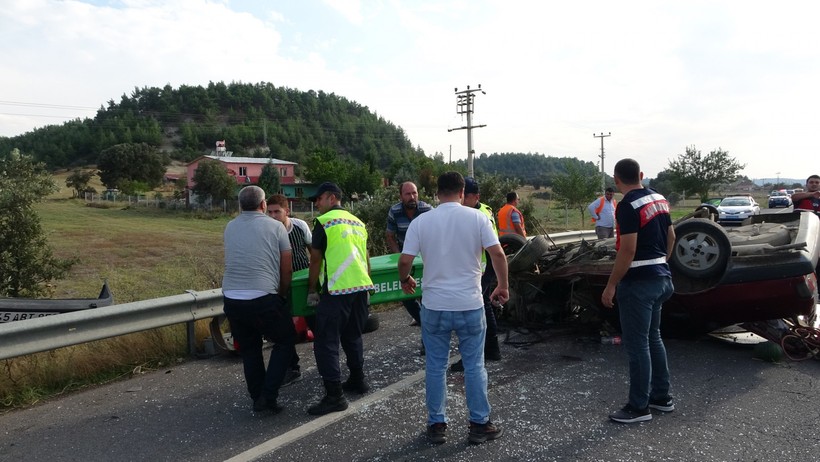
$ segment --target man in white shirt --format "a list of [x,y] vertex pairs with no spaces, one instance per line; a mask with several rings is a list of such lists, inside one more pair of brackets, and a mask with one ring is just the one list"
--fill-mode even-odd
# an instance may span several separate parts
[[490,296],[492,303],[503,304],[509,299],[509,290],[506,258],[487,216],[475,209],[461,206],[466,181],[459,172],[447,172],[438,177],[438,197],[442,205],[417,217],[410,223],[398,265],[400,279],[404,293],[415,293],[416,281],[410,273],[415,256],[420,254],[424,264],[424,288],[421,307],[422,338],[426,348],[426,402],[428,411],[427,436],[432,443],[438,444],[446,442],[446,375],[452,331],[456,332],[464,368],[466,398],[470,421],[468,440],[475,444],[499,438],[504,432],[490,421],[491,408],[487,397],[487,372],[484,366],[484,348],[486,328],[481,282],[482,271],[481,258],[485,249],[492,260],[498,280],[497,286]]

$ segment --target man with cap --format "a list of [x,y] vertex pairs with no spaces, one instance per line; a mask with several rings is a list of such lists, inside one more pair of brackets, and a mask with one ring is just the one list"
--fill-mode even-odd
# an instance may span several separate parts
[[[497,335],[497,322],[493,306],[489,297],[496,278],[491,259],[486,252],[482,256],[482,267],[481,288],[484,301],[485,316],[487,327],[484,349],[485,360],[491,360],[495,361],[502,360]],[[493,211],[488,205],[480,202],[480,191],[479,184],[474,177],[464,177],[465,183],[463,205],[478,210],[488,217],[493,231],[497,237],[498,233]],[[463,362],[459,360],[450,367],[451,372],[460,372],[464,370]]]
[[[321,214],[314,221],[308,282],[308,305],[316,307],[316,330],[314,334],[314,353],[318,371],[323,380],[326,394],[319,402],[308,408],[308,413],[312,415],[322,415],[347,409],[348,403],[342,391],[364,394],[370,389],[363,372],[364,360],[362,334],[368,315],[369,290],[375,289],[371,279],[367,246],[368,233],[363,222],[341,207],[342,190],[334,183],[326,182],[320,185],[316,193],[308,198],[314,203]],[[347,365],[350,372],[349,379],[342,384],[339,353],[340,344],[345,353]],[[319,286],[320,272],[325,276]]]
[[[403,245],[406,233],[411,221],[423,213],[432,210],[431,206],[423,201],[419,201],[417,187],[413,182],[408,181],[399,184],[400,201],[389,208],[385,237],[390,253],[400,253]],[[420,325],[420,305],[418,299],[412,299],[401,302],[413,319],[415,325]],[[421,353],[423,355],[424,348],[422,344]]]

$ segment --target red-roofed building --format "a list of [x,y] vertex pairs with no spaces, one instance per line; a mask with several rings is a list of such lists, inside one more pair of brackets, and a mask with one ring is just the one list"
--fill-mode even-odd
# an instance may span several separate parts
[[210,155],[206,155],[196,159],[187,165],[187,188],[190,190],[194,185],[193,177],[198,166],[202,161],[213,160],[221,162],[224,166],[229,174],[235,178],[238,185],[247,184],[256,184],[264,166],[271,162],[279,171],[281,185],[292,184],[296,182],[294,170],[297,164],[292,162],[277,159],[244,157],[227,157]]

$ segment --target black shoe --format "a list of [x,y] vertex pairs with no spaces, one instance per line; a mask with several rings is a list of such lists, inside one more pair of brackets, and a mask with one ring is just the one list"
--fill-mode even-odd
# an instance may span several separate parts
[[650,399],[649,404],[649,408],[664,412],[671,412],[675,410],[674,400],[670,395],[665,398],[659,399]]
[[296,369],[288,370],[282,383],[281,387],[285,387],[290,385],[301,380],[302,376],[300,370]]
[[636,409],[628,404],[620,410],[614,412],[609,415],[610,419],[616,422],[623,423],[635,423],[644,421],[648,421],[652,419],[652,415],[650,412],[648,407],[644,409]]
[[359,394],[363,394],[367,393],[370,389],[370,387],[364,379],[363,377],[359,378],[355,378],[352,376],[342,384],[342,388],[344,391]]
[[500,438],[503,434],[503,429],[502,429],[489,421],[487,423],[481,424],[470,422],[468,438],[469,442],[475,444],[480,444],[490,440],[494,440]]
[[273,414],[277,414],[283,410],[283,406],[277,404],[276,400],[270,400],[262,396],[254,400],[253,407],[253,412],[272,412]]
[[442,444],[446,442],[446,433],[447,423],[435,423],[427,427],[426,435],[430,443],[435,444]]
[[454,363],[449,367],[449,371],[452,372],[464,372],[464,367],[463,362],[460,358],[456,363]]
[[346,410],[348,407],[348,403],[344,396],[337,397],[325,396],[319,402],[308,408],[307,412],[311,415],[324,415],[333,412],[338,412]]

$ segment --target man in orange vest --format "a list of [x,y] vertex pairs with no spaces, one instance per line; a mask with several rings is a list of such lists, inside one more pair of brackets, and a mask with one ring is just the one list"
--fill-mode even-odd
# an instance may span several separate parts
[[507,203],[498,211],[498,233],[500,237],[506,234],[518,234],[526,238],[526,232],[523,214],[516,208],[520,200],[517,192],[509,192],[506,196]]
[[614,198],[614,189],[611,187],[607,187],[604,196],[598,198],[588,206],[588,210],[592,218],[592,221],[595,225],[595,231],[598,239],[601,239],[614,237],[615,217],[615,211],[617,206],[617,202]]

